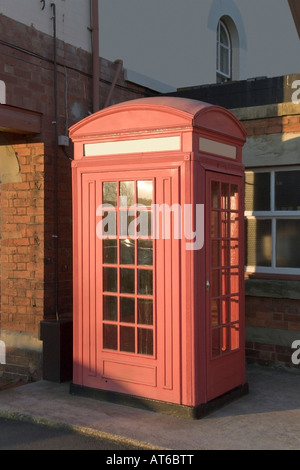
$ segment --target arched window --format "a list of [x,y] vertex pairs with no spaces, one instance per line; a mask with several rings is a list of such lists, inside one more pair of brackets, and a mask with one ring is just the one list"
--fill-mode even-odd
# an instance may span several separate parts
[[231,39],[228,28],[224,22],[221,19],[218,24],[217,31],[217,82],[231,81],[232,77],[232,44]]

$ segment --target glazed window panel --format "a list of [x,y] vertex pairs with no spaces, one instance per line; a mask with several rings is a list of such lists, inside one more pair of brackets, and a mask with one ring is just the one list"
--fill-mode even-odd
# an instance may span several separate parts
[[115,236],[110,239],[102,240],[102,306],[103,348],[121,353],[153,356],[155,347],[154,282],[155,243],[151,237],[152,205],[154,201],[153,189],[154,185],[152,180],[129,180],[131,181],[103,182],[102,191],[103,202],[113,205],[104,215],[108,215],[115,212],[116,228]]
[[300,223],[300,192],[299,185],[300,171],[299,167],[281,167],[270,170],[260,170],[246,171],[246,182],[245,186],[246,202],[245,206],[246,226],[246,268],[247,272],[291,274],[299,275],[300,271],[300,258],[298,254],[298,238]]

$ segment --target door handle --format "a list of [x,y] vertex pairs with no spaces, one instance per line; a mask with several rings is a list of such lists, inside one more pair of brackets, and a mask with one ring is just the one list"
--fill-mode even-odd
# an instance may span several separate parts
[[209,290],[210,288],[210,282],[208,279],[206,282],[206,290]]

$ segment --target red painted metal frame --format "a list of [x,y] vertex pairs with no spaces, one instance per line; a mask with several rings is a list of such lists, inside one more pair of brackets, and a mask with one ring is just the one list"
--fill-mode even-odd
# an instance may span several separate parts
[[[194,251],[186,250],[186,240],[156,240],[158,253],[155,280],[159,289],[156,300],[159,312],[166,311],[164,327],[157,323],[158,328],[164,328],[164,333],[157,332],[157,385],[140,383],[135,379],[130,382],[130,374],[125,381],[112,378],[108,381],[100,371],[99,362],[114,354],[103,352],[99,346],[99,323],[95,324],[98,329],[94,341],[96,374],[94,379],[88,379],[86,374],[88,345],[86,299],[89,294],[83,284],[87,276],[85,265],[86,248],[84,244],[86,215],[83,199],[85,181],[101,181],[110,178],[129,180],[133,178],[147,179],[152,178],[156,181],[156,202],[162,203],[164,191],[170,191],[170,203],[178,202],[183,208],[185,204],[207,204],[209,196],[206,189],[206,179],[210,171],[229,181],[239,179],[243,188],[242,148],[246,137],[242,126],[230,112],[222,108],[197,101],[180,98],[156,97],[127,102],[107,108],[85,119],[71,128],[70,135],[74,143],[75,159],[72,165],[73,179],[74,259],[74,384],[87,386],[191,406],[206,403],[220,393],[224,393],[233,386],[225,377],[221,389],[210,390],[208,378],[214,366],[210,360],[209,317],[206,307],[207,254],[205,248]],[[83,148],[86,143],[122,141],[172,136],[180,136],[180,147],[177,151],[149,152],[132,154],[85,157]],[[199,151],[199,137],[236,147],[236,159]],[[245,385],[243,336],[238,364],[234,362],[232,374],[237,377],[234,386]],[[154,359],[142,356],[134,359],[142,368]],[[133,363],[127,355],[118,353],[120,368],[124,362]],[[243,279],[240,279],[241,294],[240,309],[243,318]],[[233,367],[229,354],[224,359],[223,367]],[[241,231],[240,248],[243,253],[244,242]],[[240,272],[243,273],[243,256],[240,260]],[[92,290],[96,290],[96,281],[92,281]],[[206,227],[206,238],[210,235]],[[111,369],[116,372],[117,364]],[[166,383],[166,370],[169,375]]]

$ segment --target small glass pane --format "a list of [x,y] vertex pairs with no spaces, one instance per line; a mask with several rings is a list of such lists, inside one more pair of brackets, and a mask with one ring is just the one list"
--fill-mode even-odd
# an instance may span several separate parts
[[229,39],[227,32],[225,28],[222,23],[219,23],[220,33],[220,41],[224,46],[228,47],[230,46]]
[[236,241],[232,240],[231,242],[230,240],[230,264],[231,266],[238,265],[239,263],[239,248],[238,241]]
[[120,238],[135,237],[136,229],[136,219],[134,215],[128,215],[132,213],[131,212],[123,209],[119,211],[119,234]]
[[137,182],[138,200],[138,204],[142,204],[146,206],[151,206],[153,202],[153,185],[152,181],[139,181]]
[[113,206],[117,206],[117,183],[115,182],[104,182],[103,185],[103,204],[109,204]]
[[125,181],[120,183],[120,207],[128,207],[132,206],[135,202],[135,197],[134,199],[135,191],[135,185],[134,181]]
[[118,348],[117,327],[116,325],[107,324],[103,324],[103,347],[104,349],[117,350]]
[[106,211],[103,213],[103,217],[101,221],[97,227],[97,234],[98,238],[102,238],[111,237],[113,238],[116,237],[116,214],[115,210],[109,210],[111,211]]
[[229,241],[227,240],[222,240],[221,244],[222,250],[221,254],[222,266],[227,266],[229,263],[228,253]]
[[230,70],[229,71],[230,59],[230,51],[227,47],[223,47],[221,44],[220,49],[220,71],[227,76],[229,76]]
[[135,323],[135,299],[133,298],[121,297],[120,302],[120,320],[121,322],[130,323]]
[[212,299],[211,302],[211,325],[214,326],[218,326],[220,323],[220,303],[219,299]]
[[135,328],[133,327],[129,327],[121,326],[120,329],[120,350],[124,352],[130,352],[134,353],[135,351]]
[[222,183],[221,186],[221,205],[222,209],[228,209],[229,207],[229,184],[227,183]]
[[233,324],[232,324],[230,329],[231,337],[231,350],[234,350],[239,348],[239,324],[237,323]]
[[103,318],[104,320],[113,321],[117,321],[117,297],[113,296],[105,296],[107,295],[103,296]]
[[153,355],[153,331],[150,329],[144,329],[138,328],[138,353],[140,354],[149,355]]
[[212,243],[212,257],[211,255],[212,261],[212,267],[219,267],[220,263],[220,243],[218,240],[214,240],[210,243]]
[[249,266],[263,266],[270,267],[272,258],[272,243],[271,220],[248,219],[246,232],[247,236],[246,249],[246,258],[247,256],[246,264]]
[[137,213],[137,217],[136,222],[137,226],[136,227],[137,233],[137,237],[140,237],[147,238],[152,236],[152,211],[143,210],[138,212]]
[[122,268],[121,270],[120,268],[121,274],[121,292],[130,294],[135,293],[135,273],[134,269],[130,269]]
[[230,270],[230,276],[229,280],[230,284],[230,290],[231,294],[237,294],[239,291],[239,272],[237,268]]
[[271,208],[270,203],[270,173],[263,173],[245,172],[245,211],[270,211]]
[[149,299],[138,299],[138,323],[140,324],[149,325],[153,325],[153,301]]
[[103,290],[107,292],[117,292],[117,269],[115,268],[110,268],[104,267],[103,270]]
[[231,212],[230,215],[230,237],[233,238],[238,238],[239,234],[239,221],[238,214],[233,212]]
[[238,210],[238,196],[239,198],[238,190],[238,186],[236,185],[231,185],[230,190],[230,209],[233,210]]
[[300,172],[298,169],[297,171],[293,170],[294,171],[283,171],[275,173],[275,210],[295,211],[300,210]]
[[219,183],[215,181],[212,181],[211,184],[211,198],[212,208],[217,209],[220,207],[220,200],[219,187]]
[[218,238],[219,236],[219,212],[215,211],[212,211],[211,216],[211,237],[214,238]]
[[222,295],[227,295],[229,292],[229,270],[227,269],[222,269],[221,275],[222,289]]
[[123,264],[127,264],[134,265],[135,263],[135,241],[131,239],[126,238],[125,240],[121,240],[120,243],[120,263]]
[[237,296],[232,296],[230,299],[230,311],[231,319],[230,317],[231,322],[238,321],[239,319],[239,297]]
[[212,330],[212,356],[213,358],[219,356],[220,354],[221,343],[220,338],[220,329],[218,328]]
[[107,239],[109,240],[103,240],[103,263],[106,264],[117,264],[117,240],[111,239]]
[[279,267],[300,268],[300,255],[299,244],[300,224],[300,220],[277,220],[276,247],[276,266]]
[[138,294],[143,295],[153,295],[153,274],[152,270],[138,270]]
[[228,225],[229,216],[228,212],[223,212],[222,210],[221,215],[221,235],[223,238],[228,237],[229,233],[229,228],[228,230],[229,223]]
[[221,302],[222,302],[222,324],[224,324],[228,323],[230,319],[229,302],[229,298],[227,297],[225,298],[223,298]]
[[230,335],[229,337],[230,331],[230,327],[228,326],[222,328],[222,352],[224,353],[230,351]]
[[152,240],[138,240],[138,265],[147,265],[152,266],[153,264],[153,244]]
[[218,297],[220,294],[220,271],[218,270],[213,270],[212,273],[212,290],[211,288],[212,296],[214,297]]

